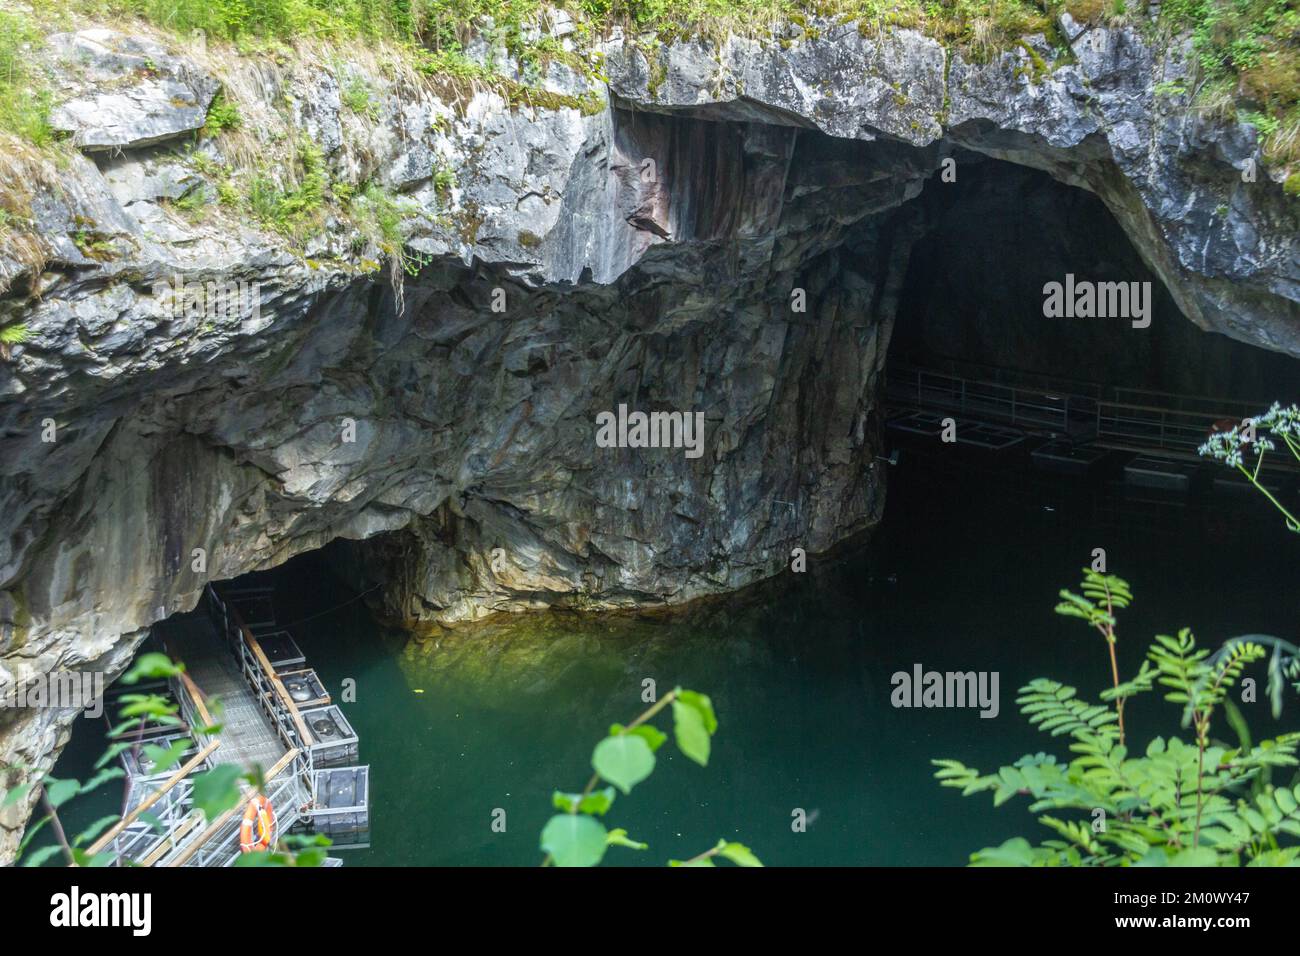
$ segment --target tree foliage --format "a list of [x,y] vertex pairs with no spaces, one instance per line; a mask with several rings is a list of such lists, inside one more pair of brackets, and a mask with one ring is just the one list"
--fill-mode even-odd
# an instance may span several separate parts
[[[1023,796],[1051,836],[1036,845],[1021,837],[973,853],[972,866],[1300,865],[1300,776],[1296,772],[1300,733],[1289,733],[1252,745],[1230,694],[1248,666],[1270,655],[1266,644],[1273,644],[1269,681],[1300,677],[1295,647],[1261,634],[1231,639],[1215,654],[1198,646],[1190,630],[1182,629],[1175,636],[1157,635],[1133,679],[1115,683],[1097,702],[1081,699],[1076,688],[1042,677],[1021,688],[1016,703],[1029,722],[1052,737],[1068,737],[1069,761],[1045,752],[1028,754],[988,775],[955,759],[934,760],[937,780],[967,796],[990,792],[995,806]],[[1189,738],[1156,736],[1141,750],[1126,747],[1120,723],[1123,701],[1154,690],[1179,708]],[[1071,595],[1056,609],[1063,615],[1080,618],[1116,639],[1113,608],[1126,606],[1132,596],[1125,581],[1088,572],[1083,585],[1084,596]],[[1221,710],[1238,730],[1238,745],[1223,744],[1211,735],[1212,719]],[[1273,783],[1274,771],[1288,782]]]

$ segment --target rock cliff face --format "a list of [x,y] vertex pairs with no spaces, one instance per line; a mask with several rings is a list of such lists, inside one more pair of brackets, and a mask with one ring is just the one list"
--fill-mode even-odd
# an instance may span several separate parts
[[[795,547],[814,554],[875,523],[883,503],[874,397],[911,248],[927,226],[915,198],[974,153],[1031,166],[1098,195],[1188,319],[1238,339],[1300,357],[1300,264],[1296,209],[1259,160],[1252,128],[1209,124],[1154,89],[1188,72],[1186,47],[1152,50],[1137,33],[1081,27],[1065,19],[1073,61],[1060,64],[1040,37],[988,64],[974,64],[917,33],[878,35],[840,26],[806,42],[642,45],[615,36],[604,48],[605,85],[552,63],[540,80],[548,95],[511,103],[494,90],[455,95],[403,71],[309,57],[243,58],[95,29],[50,38],[44,53],[61,89],[53,120],[81,149],[58,161],[27,151],[4,158],[8,193],[29,205],[33,231],[0,252],[0,326],[21,323],[29,335],[0,361],[0,687],[56,669],[120,671],[152,622],[194,606],[205,584],[271,566],[340,537],[358,541],[354,563],[387,583],[379,599],[393,616],[433,625],[558,603],[595,608],[673,603],[751,583],[785,568]],[[377,274],[374,240],[337,219],[295,244],[220,202],[193,209],[222,191],[213,167],[303,141],[335,189],[382,188],[399,223],[407,268]],[[704,414],[704,448],[603,448],[596,442],[596,416],[619,409]],[[74,713],[0,710],[0,762],[49,766]],[[204,123],[218,93],[239,103],[245,133],[178,151]],[[12,853],[27,807],[0,815],[0,861]],[[365,108],[346,105],[358,84],[369,92]]]

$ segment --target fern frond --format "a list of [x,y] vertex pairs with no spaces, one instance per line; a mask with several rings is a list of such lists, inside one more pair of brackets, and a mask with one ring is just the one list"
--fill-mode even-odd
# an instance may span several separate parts
[[1076,689],[1050,680],[1039,678],[1022,688],[1016,702],[1031,724],[1053,736],[1070,735],[1078,740],[1112,745],[1118,741],[1117,714],[1107,706],[1090,704],[1075,697]]
[[18,323],[0,328],[0,344],[9,345],[21,344],[27,341],[32,335],[27,325],[22,323]]
[[978,770],[966,766],[959,761],[948,759],[932,759],[931,763],[940,768],[934,775],[941,785],[961,789],[963,797],[997,787],[998,779],[995,775],[982,775]]
[[1081,586],[1085,596],[1098,603],[1108,603],[1115,608],[1127,608],[1132,601],[1132,594],[1128,582],[1114,575],[1104,575],[1084,568],[1084,579]]

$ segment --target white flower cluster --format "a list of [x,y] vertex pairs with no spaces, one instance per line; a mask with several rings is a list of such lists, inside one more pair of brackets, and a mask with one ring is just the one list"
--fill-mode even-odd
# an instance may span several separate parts
[[1227,431],[1213,434],[1199,449],[1199,455],[1223,462],[1230,467],[1242,467],[1245,453],[1250,450],[1257,458],[1277,447],[1272,440],[1259,434],[1262,430],[1281,438],[1300,439],[1300,408],[1294,405],[1283,408],[1279,403],[1274,403],[1268,411],[1259,416],[1247,420]]
[[1293,405],[1284,408],[1275,402],[1268,411],[1255,419],[1258,425],[1262,426],[1275,435],[1282,437],[1300,438],[1300,407]]

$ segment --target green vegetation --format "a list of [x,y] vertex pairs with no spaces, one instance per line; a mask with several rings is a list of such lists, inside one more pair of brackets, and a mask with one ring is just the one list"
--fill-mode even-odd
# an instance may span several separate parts
[[31,334],[28,326],[24,323],[15,323],[0,327],[0,359],[7,360],[11,357],[11,350],[14,345],[18,345],[27,341]]
[[214,137],[226,130],[236,130],[242,126],[242,118],[237,105],[226,97],[223,91],[219,91],[210,105],[202,132],[205,137]]
[[[300,170],[298,182],[288,186],[266,172],[256,173],[248,184],[247,204],[252,214],[264,224],[289,238],[300,239],[315,225],[324,201],[328,183],[323,158],[319,148],[310,139],[303,137],[298,143],[297,160]],[[226,199],[233,198],[230,192],[225,192]]]
[[[540,848],[546,855],[542,865],[573,866],[595,866],[601,862],[609,846],[646,850],[647,844],[630,839],[623,828],[607,830],[601,820],[613,805],[618,790],[625,795],[651,775],[656,765],[655,753],[669,738],[649,721],[671,704],[676,745],[685,757],[706,767],[711,751],[711,739],[719,726],[710,699],[706,695],[676,687],[627,725],[615,724],[593,750],[591,761],[594,772],[581,793],[554,792],[551,804],[560,811],[547,822],[540,836]],[[712,867],[714,858],[721,857],[737,865],[749,867],[763,866],[756,856],[742,844],[721,839],[714,846],[685,861],[669,860],[669,866]],[[598,790],[597,785],[603,780],[611,785]]]
[[[371,182],[364,185],[356,195],[351,195],[349,190],[342,190],[350,216],[365,240],[381,249],[388,256],[400,256],[403,242],[401,227],[403,215],[410,205],[395,197],[376,183]],[[336,195],[340,189],[336,186]]]
[[[148,723],[184,728],[177,705],[163,695],[154,693],[122,694],[120,720],[109,735],[115,739],[96,762],[94,777],[83,783],[74,779],[57,779],[46,773],[35,773],[28,782],[12,787],[0,786],[0,808],[9,807],[36,794],[43,814],[30,823],[17,853],[24,866],[39,866],[61,855],[68,866],[106,866],[114,860],[108,849],[92,853],[94,841],[118,822],[118,815],[102,816],[77,835],[66,834],[58,810],[75,798],[89,793],[109,782],[125,777],[122,768],[108,765],[127,750],[145,754],[153,763],[158,774],[182,764],[188,747],[183,741],[167,747],[142,742],[141,733]],[[193,801],[210,823],[246,799],[241,783],[254,793],[266,790],[260,767],[247,772],[232,764],[221,764],[193,777]],[[269,852],[243,854],[236,866],[321,866],[331,841],[323,837],[284,836]],[[178,676],[184,668],[159,652],[142,654],[120,681],[129,686],[144,680],[161,680]],[[215,698],[204,698],[204,704],[217,722],[197,730],[210,737],[220,733],[221,703]],[[56,838],[53,844],[32,849],[34,839],[47,825]],[[12,771],[32,768],[12,765],[0,767],[0,779]],[[139,817],[163,833],[158,821],[146,812]]]
[[28,20],[14,13],[0,11],[0,131],[8,132],[36,145],[45,145],[53,139],[53,133],[48,122],[51,101],[44,77],[32,66],[30,51],[40,45],[43,36]]
[[[538,0],[194,0],[57,0],[52,9],[114,19],[138,17],[181,35],[201,31],[209,40],[250,44],[310,38],[323,41],[382,40],[402,47],[413,65],[431,77],[455,85],[484,83],[507,90],[512,103],[599,109],[599,102],[545,103],[533,82],[548,62],[559,59],[590,77],[600,78],[598,58],[569,52],[554,38],[529,33],[547,5]],[[867,34],[905,27],[920,30],[982,62],[1017,45],[1026,34],[1044,33],[1069,57],[1054,21],[1065,10],[1082,22],[1128,22],[1149,31],[1146,19],[1129,11],[1124,0],[557,0],[575,21],[573,37],[580,51],[615,26],[629,28],[651,46],[691,35],[716,41],[728,33],[775,37],[779,28],[798,27],[798,39],[781,38],[782,46],[818,38],[827,31],[812,24],[813,15]],[[1165,0],[1161,14],[1162,28],[1192,34],[1199,72],[1195,79],[1196,105],[1209,113],[1234,113],[1259,127],[1269,159],[1284,166],[1300,159],[1300,11],[1295,0]],[[0,13],[0,126],[36,143],[48,141],[48,95],[39,79],[26,74],[24,49],[39,40],[39,32],[18,15]],[[523,71],[524,83],[505,80],[493,64],[481,65],[464,57],[464,45],[485,16],[492,18],[494,34]],[[362,115],[372,110],[368,91],[353,84],[344,90],[345,104]],[[1032,51],[1025,73],[1039,80],[1051,67]],[[229,127],[228,117],[217,117],[212,132]],[[652,63],[652,88],[663,80]]]
[[445,200],[457,183],[455,171],[448,165],[439,162],[435,164],[433,171],[433,182],[436,192],[440,198]]
[[[62,7],[97,16],[145,18],[163,28],[187,34],[198,29],[214,41],[381,38],[407,47],[414,63],[426,73],[452,83],[502,82],[494,69],[467,60],[462,46],[483,17],[491,17],[497,35],[529,80],[554,58],[563,60],[588,75],[598,75],[598,69],[550,37],[526,39],[527,27],[538,19],[545,5],[538,0],[263,0],[62,0]],[[1123,0],[651,0],[559,0],[575,22],[574,37],[580,49],[618,25],[666,42],[688,35],[716,40],[728,33],[774,36],[778,26],[795,25],[802,41],[816,39],[825,31],[813,26],[809,17],[823,17],[866,33],[904,27],[921,30],[981,61],[1013,47],[1026,35],[1042,32],[1064,49],[1054,23],[1062,10],[1085,22],[1130,21],[1145,28],[1145,20],[1132,16]],[[1300,158],[1300,11],[1295,0],[1166,0],[1161,15],[1165,28],[1192,33],[1199,69],[1197,105],[1213,113],[1240,107],[1243,118],[1256,123],[1264,137],[1266,155],[1283,165]],[[0,124],[40,136],[42,107],[39,98],[21,97],[11,103],[20,107],[21,116],[4,118],[0,106]],[[4,75],[5,51],[31,40],[22,30],[6,29],[0,43],[0,75]],[[366,90],[345,89],[345,103],[359,114],[369,110]],[[1038,80],[1050,67],[1033,54],[1028,71]]]
[[[1188,628],[1174,636],[1158,635],[1133,679],[1120,683],[1114,655],[1117,609],[1127,606],[1131,591],[1124,580],[1086,569],[1082,596],[1064,590],[1058,613],[1081,618],[1105,635],[1111,655],[1113,683],[1096,704],[1079,698],[1076,689],[1041,677],[1022,688],[1016,702],[1029,722],[1053,737],[1068,736],[1073,759],[1064,764],[1047,752],[1030,753],[986,776],[954,759],[934,760],[941,785],[961,789],[963,796],[992,791],[995,806],[1021,795],[1030,797],[1029,811],[1056,836],[1035,846],[1021,836],[971,854],[975,866],[1029,866],[1300,865],[1300,776],[1295,771],[1300,732],[1252,744],[1243,718],[1230,693],[1247,666],[1270,655],[1267,689],[1275,718],[1280,711],[1285,682],[1300,679],[1300,648],[1259,634],[1229,639],[1216,653],[1198,647]],[[1156,736],[1140,751],[1127,745],[1123,723],[1123,703],[1158,686],[1182,712],[1182,726],[1192,730],[1192,739]],[[1235,747],[1211,736],[1213,717],[1221,711],[1239,738]],[[1253,688],[1242,690],[1241,701],[1253,701]],[[1274,785],[1274,772],[1287,779]]]
[[110,260],[114,252],[114,245],[111,238],[89,227],[89,224],[79,223],[79,227],[71,236],[73,242],[81,254],[90,259],[102,262]]
[[346,81],[341,90],[341,101],[344,106],[355,113],[369,118],[373,120],[378,118],[378,105],[374,102],[372,91],[364,79],[358,76],[353,76]]
[[1161,14],[1172,27],[1191,31],[1201,76],[1200,104],[1213,111],[1221,108],[1225,102],[1237,104],[1243,119],[1257,125],[1263,137],[1265,154],[1282,164],[1300,160],[1300,5],[1294,0],[1166,0]]
[[[961,789],[964,796],[993,790],[995,806],[1021,794],[1032,798],[1030,812],[1075,810],[1086,818],[1069,820],[1043,814],[1038,821],[1060,837],[1034,846],[1019,836],[971,855],[976,866],[1240,865],[1300,866],[1300,773],[1296,772],[1300,733],[1290,733],[1252,745],[1245,719],[1230,693],[1247,666],[1268,657],[1266,690],[1274,719],[1280,715],[1286,682],[1300,689],[1300,647],[1272,636],[1250,635],[1228,639],[1216,653],[1198,647],[1188,628],[1174,637],[1158,635],[1135,677],[1122,684],[1119,677],[1115,612],[1131,604],[1130,586],[1120,578],[1085,569],[1081,595],[1063,589],[1056,613],[1081,619],[1106,639],[1113,684],[1094,705],[1077,698],[1077,689],[1041,678],[1021,688],[1017,702],[1030,722],[1053,736],[1069,735],[1075,757],[1067,765],[1040,751],[986,776],[954,759],[935,760],[942,785]],[[1300,534],[1300,520],[1258,480],[1266,458],[1280,443],[1300,462],[1300,407],[1274,404],[1267,412],[1211,436],[1199,453],[1239,472],[1280,512],[1289,530]],[[1182,725],[1193,730],[1193,739],[1155,737],[1140,757],[1129,756],[1124,725],[1125,702],[1157,685],[1166,688],[1165,699],[1182,707]],[[1212,719],[1220,709],[1238,740],[1234,748],[1211,737]],[[1254,702],[1253,688],[1242,691],[1241,702]],[[1273,772],[1287,775],[1284,782],[1274,785]]]
[[28,327],[22,323],[17,323],[0,328],[0,344],[7,345],[20,344],[24,342],[29,338],[30,334]]

